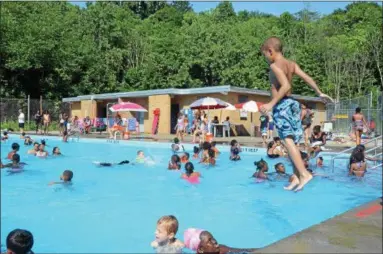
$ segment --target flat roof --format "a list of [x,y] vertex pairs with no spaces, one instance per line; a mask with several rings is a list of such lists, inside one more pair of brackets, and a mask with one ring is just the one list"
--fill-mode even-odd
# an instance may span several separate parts
[[[148,90],[137,91],[129,92],[125,92],[109,93],[101,94],[85,95],[74,97],[63,98],[62,101],[65,102],[76,102],[84,100],[103,100],[123,98],[129,98],[146,97],[154,95],[162,95],[166,94],[171,95],[189,95],[198,94],[221,93],[227,93],[231,92],[245,94],[254,94],[258,95],[271,96],[269,91],[253,89],[232,86],[226,85],[228,86],[217,86],[197,88],[189,88],[185,89],[175,88],[166,89]],[[292,97],[298,100],[308,101],[315,102],[323,102],[320,98],[316,97],[306,96],[297,95],[293,94]]]

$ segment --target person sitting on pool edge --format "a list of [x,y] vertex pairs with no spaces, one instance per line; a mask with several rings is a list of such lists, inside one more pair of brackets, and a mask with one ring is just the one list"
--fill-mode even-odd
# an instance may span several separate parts
[[286,149],[281,141],[282,140],[278,137],[274,137],[273,140],[276,144],[276,148],[275,148],[278,152],[282,153],[282,157],[283,156],[287,155],[287,153]]
[[200,237],[200,242],[198,246],[197,251],[198,254],[203,253],[217,254],[238,253],[249,253],[253,252],[257,250],[256,248],[250,249],[245,249],[233,248],[225,245],[219,244],[212,234],[208,231],[202,231],[200,234],[199,239]]
[[15,229],[9,233],[6,239],[6,247],[7,249],[6,254],[33,254],[32,249],[32,248],[34,244],[34,239],[32,233],[26,230],[20,229]]
[[254,164],[256,167],[256,171],[252,176],[252,177],[260,179],[268,179],[268,178],[266,174],[268,171],[268,165],[266,161],[264,161],[261,157],[261,160],[259,161],[255,161]]
[[167,216],[162,216],[157,222],[155,234],[155,240],[151,244],[152,247],[155,248],[157,253],[181,253],[182,249],[184,248],[184,244],[180,240],[175,237],[177,233],[179,224],[177,218],[171,214]]
[[12,156],[18,152],[20,148],[19,144],[17,143],[13,143],[11,147],[12,149],[12,151],[8,153],[7,158],[10,160],[12,160]]
[[60,184],[70,185],[72,184],[73,172],[70,170],[65,170],[61,176],[60,175],[60,180],[62,181],[58,182],[53,182],[53,181],[49,183],[49,185]]
[[178,137],[174,138],[174,142],[171,146],[172,151],[175,153],[180,152],[180,151],[182,147],[182,151],[185,151],[184,146],[179,144],[179,142],[180,142],[178,138],[176,138]]
[[168,168],[170,170],[180,170],[181,168],[181,164],[180,157],[177,155],[175,154],[171,156],[171,160],[169,161]]
[[35,155],[39,150],[39,145],[40,145],[37,141],[36,143],[35,141],[34,146],[32,149],[28,150],[27,154],[31,154]]
[[128,161],[130,160],[125,160],[118,163],[114,163],[102,162],[98,162],[96,161],[92,163],[94,164],[101,167],[110,167],[116,165],[122,165],[131,163]]

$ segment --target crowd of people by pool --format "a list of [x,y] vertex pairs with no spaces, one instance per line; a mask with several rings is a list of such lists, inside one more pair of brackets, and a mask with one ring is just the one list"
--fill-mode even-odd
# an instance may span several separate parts
[[[311,77],[301,70],[298,64],[285,58],[282,53],[282,42],[276,37],[271,37],[265,41],[261,48],[262,52],[270,66],[270,78],[272,98],[270,102],[261,106],[261,129],[264,145],[267,146],[265,157],[272,162],[274,158],[285,157],[293,163],[293,174],[287,174],[285,165],[281,162],[270,165],[266,160],[261,159],[254,162],[255,172],[249,177],[254,179],[258,183],[269,181],[286,181],[285,189],[299,191],[315,176],[329,177],[317,173],[310,167],[309,160],[314,159],[317,167],[323,167],[324,161],[320,154],[326,144],[327,137],[319,125],[313,127],[313,132],[310,136],[312,113],[306,106],[302,105],[291,97],[291,83],[293,75],[300,76],[324,101],[331,101],[330,97],[322,92]],[[176,135],[171,146],[171,155],[167,169],[182,171],[180,178],[193,184],[199,184],[202,174],[195,170],[197,164],[203,164],[213,167],[217,164],[217,157],[222,156],[214,140],[205,140],[206,124],[206,114],[197,122],[193,131],[193,143],[199,138],[199,145],[193,146],[193,155],[186,151],[182,143],[185,131],[185,119],[180,115],[176,128]],[[176,238],[178,227],[178,219],[171,214],[160,218],[157,223],[154,240],[151,245],[159,253],[180,253],[182,248],[186,247],[200,253],[252,252],[256,249],[236,249],[218,243],[210,232],[202,229],[190,228],[185,231],[183,242]],[[378,160],[367,156],[365,146],[360,143],[360,137],[366,122],[358,107],[353,119],[357,144],[350,156],[348,174],[358,177],[363,177],[367,170],[366,160]],[[33,236],[28,230],[16,229],[9,234],[6,241],[7,248],[10,253],[22,254],[30,253],[33,246]],[[36,142],[22,132],[21,138],[26,146],[33,146],[27,153],[42,158],[52,156],[62,156],[59,147],[53,147],[51,154],[46,151],[46,140]],[[5,164],[1,163],[1,168],[6,168],[12,173],[21,173],[24,165],[21,161],[19,153],[20,145],[16,142],[11,144],[11,150],[6,158],[11,162]],[[143,150],[139,150],[135,159],[131,161],[125,160],[118,163],[108,162],[92,162],[96,165],[101,167],[122,166],[128,164],[155,163],[150,157],[145,155]],[[234,139],[230,141],[229,159],[241,166],[241,147],[238,141]],[[58,184],[70,185],[75,174],[70,170],[65,170],[60,177],[60,181],[48,183],[51,185]],[[63,114],[63,141],[68,142],[68,116]],[[272,131],[275,125],[279,135],[269,142],[271,128]],[[306,151],[300,150],[299,143],[304,135]],[[5,143],[9,138],[5,131],[1,139]],[[43,116],[44,125],[49,123],[49,117]],[[275,172],[269,172],[269,168],[274,168]],[[225,120],[229,123],[229,117]]]

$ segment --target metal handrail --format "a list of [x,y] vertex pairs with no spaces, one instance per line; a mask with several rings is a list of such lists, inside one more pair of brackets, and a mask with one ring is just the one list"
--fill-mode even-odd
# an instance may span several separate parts
[[380,164],[370,168],[368,169],[374,169],[380,167],[382,167],[383,163]]
[[[375,156],[376,154],[376,149],[381,148],[382,148],[382,145],[378,146],[377,145],[377,141],[380,139],[382,139],[382,135],[381,135],[377,137],[368,141],[369,142],[364,143],[364,145],[374,142],[375,144],[376,145],[372,148],[364,152],[367,152],[365,153],[375,150]],[[352,148],[348,148],[340,152],[331,158],[332,159],[331,163],[332,165],[332,169],[334,169],[334,165],[335,159],[342,155],[343,155],[347,152],[351,151],[356,147],[350,147]]]

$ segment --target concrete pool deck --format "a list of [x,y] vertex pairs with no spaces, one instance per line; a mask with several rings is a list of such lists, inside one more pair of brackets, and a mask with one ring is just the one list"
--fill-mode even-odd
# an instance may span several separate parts
[[[244,146],[255,147],[264,147],[262,144],[262,137],[238,136],[233,136],[229,137],[217,137],[213,139],[219,144],[229,144],[232,139],[236,139],[240,144]],[[166,142],[170,142],[174,139],[175,135],[173,134],[162,134],[154,136],[150,134],[141,134],[139,135],[132,135],[130,140],[135,141],[149,141]],[[332,141],[327,141],[326,148],[331,152],[341,151],[347,148],[354,147],[356,142],[347,141],[349,142],[339,144],[339,143]],[[92,132],[94,133],[83,135],[81,135],[80,138],[89,138],[106,139],[110,136],[105,132],[101,134]],[[184,139],[184,143],[191,143],[192,139],[192,135],[186,135]],[[58,136],[60,132],[56,131],[51,131],[48,136]],[[34,131],[26,131],[26,135],[36,135]],[[374,142],[366,145],[367,148],[370,148],[374,146]],[[20,132],[15,132],[16,135]],[[44,137],[43,135],[37,135],[39,136]]]
[[260,249],[254,253],[382,253],[382,198],[363,205],[320,223],[270,245]]

